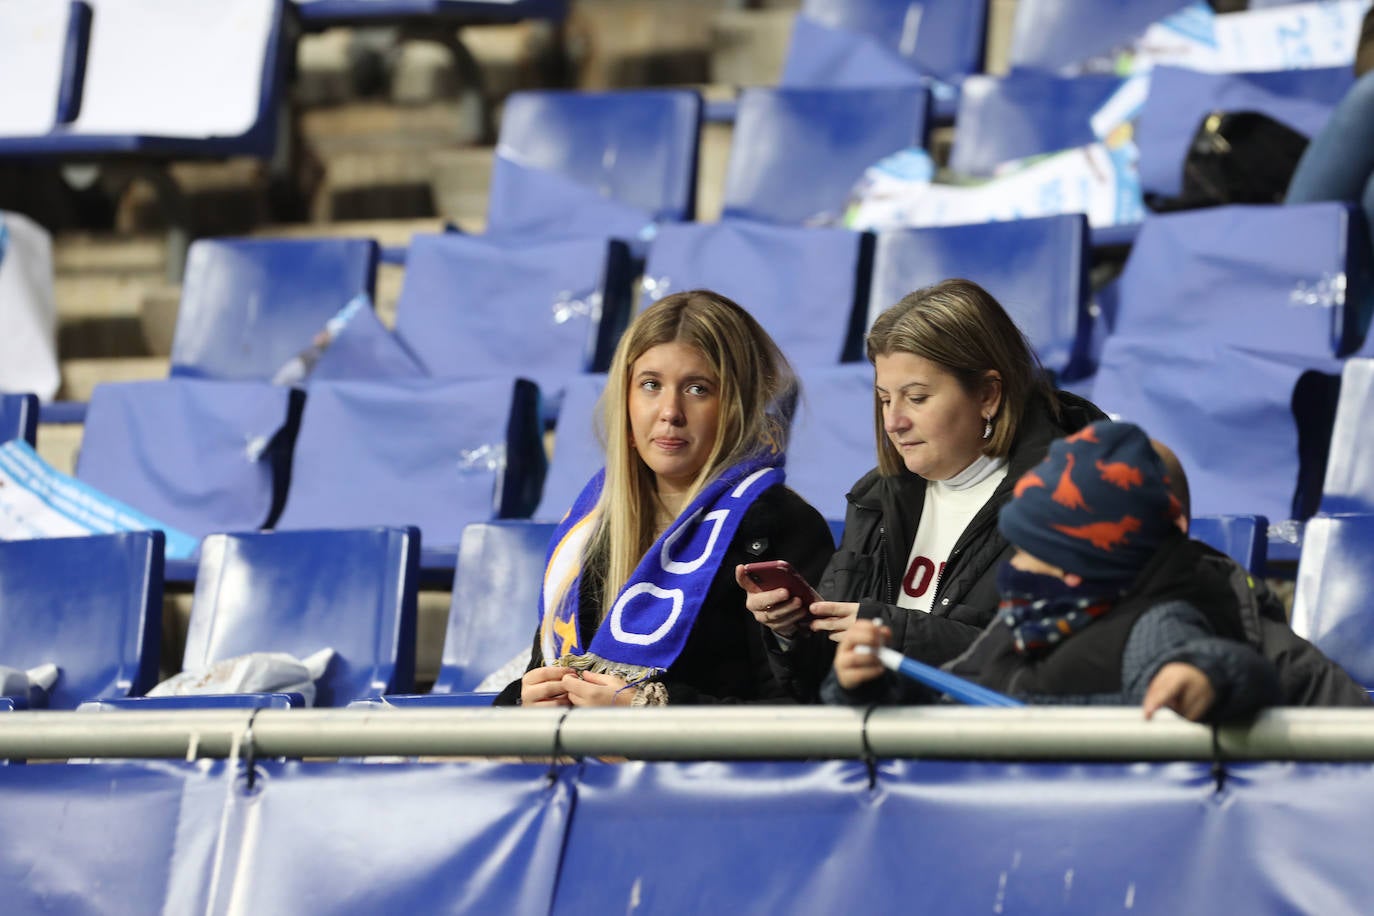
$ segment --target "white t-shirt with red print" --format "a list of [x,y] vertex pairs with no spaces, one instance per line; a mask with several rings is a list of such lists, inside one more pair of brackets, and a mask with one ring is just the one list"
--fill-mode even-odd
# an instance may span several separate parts
[[968,524],[993,494],[1008,472],[1005,459],[981,456],[966,469],[948,480],[928,482],[919,527],[898,592],[898,606],[928,613],[931,609],[937,585],[949,555]]

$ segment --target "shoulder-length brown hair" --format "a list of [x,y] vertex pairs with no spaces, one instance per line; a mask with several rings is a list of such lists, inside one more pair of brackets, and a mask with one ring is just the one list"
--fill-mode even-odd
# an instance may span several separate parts
[[[951,279],[910,293],[876,319],[865,340],[868,360],[895,353],[909,353],[927,359],[953,374],[968,393],[978,394],[989,369],[1001,376],[1002,396],[997,415],[992,419],[993,431],[982,450],[989,456],[1007,456],[1033,393],[1052,394],[1039,361],[1026,338],[998,301],[979,285],[966,279]],[[875,431],[879,469],[883,475],[896,476],[904,467],[903,460],[885,433],[881,405],[875,390],[874,403]],[[1054,398],[1047,397],[1053,410]]]

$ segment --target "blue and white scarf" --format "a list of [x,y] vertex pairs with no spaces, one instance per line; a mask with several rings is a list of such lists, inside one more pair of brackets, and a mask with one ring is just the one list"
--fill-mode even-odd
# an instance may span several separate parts
[[585,486],[553,536],[540,600],[542,653],[546,664],[562,663],[608,671],[631,680],[653,676],[667,669],[682,652],[712,582],[746,512],[760,494],[785,479],[779,455],[748,460],[727,470],[706,486],[649,549],[617,597],[588,647],[581,646],[578,625],[578,598],[585,551],[598,522],[596,507],[604,481],[604,468]]

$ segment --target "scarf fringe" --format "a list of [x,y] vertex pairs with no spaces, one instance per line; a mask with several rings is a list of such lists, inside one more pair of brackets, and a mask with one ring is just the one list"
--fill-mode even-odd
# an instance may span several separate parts
[[557,660],[557,665],[575,670],[611,675],[622,679],[631,685],[643,682],[662,674],[666,669],[611,661],[589,652],[580,655],[566,654]]

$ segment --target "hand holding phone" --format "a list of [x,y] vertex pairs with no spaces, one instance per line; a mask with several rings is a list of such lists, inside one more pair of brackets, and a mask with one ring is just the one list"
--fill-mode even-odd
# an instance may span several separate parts
[[780,588],[786,588],[791,596],[801,599],[803,607],[824,600],[814,588],[785,560],[774,560],[747,564],[744,568],[744,574],[749,581],[758,586],[761,592]]

